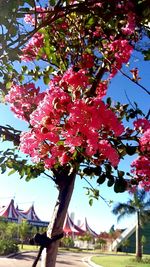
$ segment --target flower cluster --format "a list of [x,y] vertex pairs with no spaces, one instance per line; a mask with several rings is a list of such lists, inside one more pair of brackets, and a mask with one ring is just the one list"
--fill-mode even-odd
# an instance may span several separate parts
[[140,186],[144,188],[146,189],[144,190],[150,190],[150,159],[144,156],[139,156],[137,159],[132,162],[131,167],[132,167],[132,171],[137,178],[140,182]]
[[32,83],[28,83],[30,84],[22,85],[18,85],[14,84],[6,97],[6,101],[10,103],[11,105],[11,110],[15,113],[17,117],[24,120],[29,121],[29,117],[33,110],[36,109],[36,108],[39,103],[43,98],[45,94],[43,91],[43,93],[39,93],[40,88],[35,88],[35,85]]
[[89,80],[87,75],[86,74],[85,70],[81,69],[78,71],[74,71],[73,68],[71,68],[67,70],[63,76],[62,82],[65,82],[67,85],[72,87],[73,91],[77,89],[78,88],[86,89],[89,84]]
[[98,85],[96,89],[96,95],[100,98],[102,99],[106,94],[107,93],[108,81],[106,80],[102,81],[101,81]]
[[[39,32],[37,32],[37,34],[36,32],[28,43],[22,50],[22,55],[20,56],[21,60],[26,61],[26,62],[35,60],[40,50],[44,45],[44,43],[43,38],[44,40],[43,34],[42,34]],[[41,57],[41,58],[45,58],[45,56],[44,51]]]
[[138,131],[142,133],[150,128],[150,123],[147,119],[143,118],[144,119],[139,119],[135,121],[134,122],[134,126],[136,131]]
[[[122,67],[122,65],[128,62],[133,49],[129,42],[129,38],[134,33],[136,19],[135,14],[131,11],[133,6],[131,1],[119,1],[117,0],[113,2],[116,26],[114,33],[108,28],[108,33],[103,26],[108,24],[101,20],[95,21],[90,19],[84,27],[80,21],[80,16],[68,15],[63,17],[64,11],[60,14],[58,9],[60,18],[55,20],[55,16],[49,12],[40,7],[36,7],[37,15],[25,15],[25,22],[33,26],[44,21],[48,24],[45,33],[36,32],[22,51],[21,59],[26,62],[38,59],[47,59],[50,47],[51,52],[56,51],[53,63],[53,58],[48,57],[49,61],[55,66],[60,65],[62,60],[68,66],[72,65],[64,73],[64,67],[60,68],[59,75],[52,78],[45,93],[40,93],[39,89],[32,83],[24,85],[13,85],[9,93],[6,97],[6,101],[10,103],[13,111],[18,117],[30,123],[30,130],[21,134],[20,141],[20,150],[25,153],[30,155],[34,162],[43,162],[47,169],[53,168],[54,166],[70,164],[75,161],[80,161],[84,159],[98,165],[108,162],[115,167],[118,165],[120,158],[117,149],[114,145],[115,141],[124,131],[124,127],[117,117],[117,115],[101,100],[106,94],[109,81]],[[132,172],[144,188],[150,187],[150,177],[149,173],[150,161],[150,123],[145,119],[140,119],[134,122],[135,129],[140,136],[139,141],[139,157],[131,164]],[[93,4],[96,11],[101,10],[100,15],[105,7],[105,0],[100,3]],[[134,82],[139,80],[138,69],[133,69],[132,71]],[[54,19],[50,24],[48,18],[51,14]],[[76,1],[71,0],[68,4],[76,4]],[[107,76],[107,80],[102,79]],[[74,23],[77,22],[79,27]],[[62,59],[58,59],[61,55]]]
[[122,28],[122,30],[123,34],[127,35],[131,35],[134,31],[135,29],[135,13],[131,11],[130,11],[127,16],[127,21],[126,26]]
[[140,139],[140,150],[143,152],[148,154],[148,152],[150,156],[150,128],[146,130],[143,135]]
[[133,50],[132,46],[129,44],[128,40],[119,38],[121,39],[112,41],[112,42],[106,45],[106,49],[105,54],[106,58],[111,62],[110,71],[110,78],[114,77],[118,71],[119,70],[122,68],[122,64],[126,63],[128,62],[130,57]]
[[30,122],[32,129],[30,132],[22,134],[20,148],[24,153],[28,153],[35,161],[43,160],[46,168],[50,168],[55,164],[59,162],[59,164],[63,165],[74,159],[76,152],[87,158],[94,160],[94,163],[101,164],[100,159],[109,160],[113,166],[117,165],[119,161],[118,153],[108,140],[109,137],[122,135],[124,129],[123,125],[118,120],[115,114],[103,103],[99,97],[91,98],[87,101],[87,99],[74,98],[74,96],[70,93],[70,89],[75,90],[83,85],[83,89],[87,81],[83,74],[83,70],[82,70],[74,74],[79,78],[73,79],[73,70],[69,70],[61,77],[58,76],[51,81],[43,99],[43,100],[39,102],[38,107],[34,110],[30,116]]
[[80,65],[82,69],[83,67],[83,69],[86,68],[84,69],[88,68],[86,69],[91,68],[94,66],[94,56],[90,54],[86,53],[85,52],[82,56]]
[[[44,11],[47,11],[43,8],[39,6],[36,6],[36,9],[33,9],[32,7],[31,11],[35,10],[33,11],[36,12],[36,20],[44,20],[46,16],[46,12]],[[35,26],[35,15],[33,14],[34,15],[30,14],[26,14],[24,18],[24,20],[27,24],[31,24],[29,25]]]
[[132,170],[131,170],[137,179],[140,179],[140,185],[146,189],[147,190],[149,190],[150,188],[150,122],[146,119],[139,119],[134,122],[135,129],[142,134],[140,138],[139,139],[139,151],[141,155],[131,163]]

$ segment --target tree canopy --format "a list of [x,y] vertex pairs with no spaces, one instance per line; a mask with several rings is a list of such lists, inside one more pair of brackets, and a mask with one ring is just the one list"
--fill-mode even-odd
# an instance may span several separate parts
[[[110,98],[105,101],[103,99],[113,78],[118,72],[122,72],[122,65],[128,62],[134,49],[141,50],[147,60],[149,51],[145,41],[149,35],[149,9],[146,1],[111,1],[84,1],[37,1],[38,7],[35,1],[6,1],[4,5],[3,0],[1,4],[5,11],[1,15],[2,20],[1,35],[2,53],[1,57],[2,95],[6,95],[5,100],[11,104],[12,110],[19,118],[29,122],[29,131],[20,135],[20,131],[7,126],[1,128],[1,134],[5,139],[14,141],[15,145],[20,145],[20,149],[31,156],[36,165],[25,164],[25,160],[18,161],[22,168],[20,175],[29,179],[33,176],[37,176],[46,169],[56,169],[62,166],[77,169],[80,175],[98,176],[97,182],[101,184],[108,178],[108,186],[114,185],[115,192],[124,191],[131,183],[139,183],[148,188],[148,174],[149,158],[147,148],[149,132],[149,124],[148,120],[149,113],[145,114],[136,106],[132,109],[128,104],[122,105],[118,103],[113,105]],[[114,168],[116,169],[121,158],[138,152],[139,156],[132,164],[132,172],[126,180],[123,171],[118,170],[116,179],[112,174]],[[1,159],[3,172],[6,166],[18,171],[16,158],[7,157]],[[129,70],[133,75],[124,73],[131,81],[142,87],[139,82],[138,69]],[[129,120],[134,119],[134,128],[130,129],[123,126],[124,120]],[[15,66],[15,60],[20,62],[21,69],[18,71]],[[136,141],[136,146],[129,146],[128,141]],[[88,165],[83,169],[78,168],[81,163]],[[39,79],[43,86],[37,86]],[[149,94],[148,90],[143,87],[145,93]],[[104,165],[104,170],[99,166]]]
[[[96,0],[36,1],[1,1],[1,23],[0,40],[2,49],[0,58],[1,92],[1,100],[10,104],[11,109],[18,118],[27,122],[29,128],[25,133],[8,125],[0,127],[0,133],[3,141],[10,141],[14,143],[14,148],[1,151],[1,168],[3,173],[7,168],[11,168],[11,174],[17,171],[20,175],[28,180],[37,177],[42,173],[49,176],[57,184],[60,194],[59,203],[63,204],[59,211],[67,210],[73,188],[73,182],[77,174],[84,178],[88,177],[96,179],[99,186],[107,180],[108,187],[114,186],[114,192],[134,191],[139,184],[146,190],[150,189],[149,167],[150,163],[149,144],[150,132],[149,113],[139,109],[138,105],[115,103],[107,96],[107,91],[112,80],[119,72],[134,83],[149,96],[150,91],[141,84],[137,67],[126,72],[121,68],[128,63],[134,50],[140,51],[146,60],[149,60],[149,18],[150,10],[147,0],[126,0],[100,1]],[[129,171],[125,172],[118,167],[119,163],[127,155],[136,155],[137,157],[133,162]],[[89,195],[97,199],[100,193],[91,185],[89,189]],[[17,149],[30,156],[33,163],[29,160],[20,156]],[[64,212],[61,222],[56,220],[61,229],[64,218]],[[50,227],[51,231],[56,230],[56,226]]]

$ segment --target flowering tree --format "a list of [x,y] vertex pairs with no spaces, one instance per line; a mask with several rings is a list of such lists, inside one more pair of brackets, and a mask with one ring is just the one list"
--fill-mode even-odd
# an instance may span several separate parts
[[[149,96],[149,91],[139,83],[138,69],[131,69],[128,74],[123,73],[122,66],[128,62],[134,49],[138,49],[144,54],[145,59],[149,59],[149,51],[143,43],[143,38],[148,38],[148,16],[149,8],[145,13],[146,1],[123,0],[105,1],[90,0],[82,1],[37,1],[28,0],[24,6],[24,1],[18,1],[12,9],[12,2],[7,1],[7,5],[13,14],[10,18],[6,14],[2,28],[2,43],[3,53],[0,59],[3,65],[1,69],[2,83],[2,98],[10,104],[12,110],[18,118],[27,122],[29,126],[28,132],[21,132],[9,126],[0,126],[0,133],[4,140],[13,141],[15,146],[22,152],[30,156],[32,164],[25,159],[20,159],[15,149],[9,149],[3,152],[1,159],[1,168],[3,173],[7,167],[12,168],[11,173],[18,171],[21,177],[25,176],[27,180],[44,173],[50,177],[58,187],[59,193],[52,219],[49,225],[47,233],[48,237],[52,237],[62,232],[64,220],[73,190],[76,175],[97,178],[97,184],[107,181],[108,186],[114,186],[115,192],[132,191],[139,185],[146,190],[150,189],[149,165],[150,161],[149,148],[150,124],[148,120],[149,113],[145,114],[136,105],[132,108],[128,105],[112,104],[111,99],[106,99],[108,86],[115,75],[120,72],[137,85]],[[45,266],[55,266],[58,244],[58,240],[47,246],[47,253]],[[118,168],[119,161],[127,155],[138,154],[131,166],[131,172],[126,173]],[[88,193],[95,198],[99,198],[99,191],[91,187]],[[15,65],[16,58],[21,63],[18,71]],[[124,122],[133,119],[128,128],[124,126]],[[134,143],[131,147],[127,142]]]

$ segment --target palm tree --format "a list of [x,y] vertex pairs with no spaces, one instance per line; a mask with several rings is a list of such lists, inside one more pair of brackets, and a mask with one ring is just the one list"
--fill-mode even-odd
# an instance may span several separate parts
[[118,216],[117,220],[119,221],[121,219],[125,216],[136,214],[137,219],[136,222],[136,257],[139,261],[142,257],[142,253],[141,238],[141,226],[145,223],[150,219],[150,198],[145,190],[141,189],[143,190],[137,190],[133,195],[132,199],[129,199],[127,203],[117,203],[113,209],[113,211],[112,209],[113,214],[118,215]]

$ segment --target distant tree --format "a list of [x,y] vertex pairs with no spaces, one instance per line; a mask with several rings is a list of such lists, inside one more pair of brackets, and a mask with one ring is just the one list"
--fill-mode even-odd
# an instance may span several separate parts
[[147,242],[147,239],[145,235],[142,235],[141,240],[142,249],[142,253],[143,253],[144,247]]
[[122,245],[125,249],[127,254],[128,251],[128,248],[130,244],[130,240],[129,239],[125,239],[122,243]]
[[136,222],[136,257],[137,259],[141,259],[142,258],[141,239],[141,226],[145,224],[150,218],[150,198],[149,193],[145,192],[145,190],[139,190],[133,193],[133,197],[130,199],[129,199],[127,203],[117,203],[114,207],[112,211],[115,215],[118,215],[118,221],[126,216],[130,216],[131,215],[136,214],[137,219]]
[[98,249],[105,250],[105,246],[107,242],[106,241],[106,240],[101,238],[97,238],[95,244],[95,249]]
[[9,223],[6,224],[6,227],[5,232],[6,236],[10,239],[16,239],[17,241],[18,235],[18,224],[9,222]]
[[89,232],[86,232],[83,236],[79,236],[78,239],[82,241],[86,241],[87,243],[87,248],[89,248],[89,244],[90,242],[94,242],[94,238],[92,236]]
[[69,236],[67,237],[68,236],[64,237],[63,238],[61,242],[61,244],[65,247],[69,248],[70,246],[70,248],[73,247],[74,247],[74,241],[72,237]]
[[8,255],[8,254],[17,252],[19,250],[17,236],[18,238],[18,227],[16,223],[7,222],[3,221],[0,221],[0,255]]
[[31,230],[30,226],[26,220],[22,220],[22,221],[19,225],[19,236],[21,241],[22,247],[23,250],[23,245],[25,241],[31,237]]
[[0,221],[0,239],[4,239],[5,238],[6,230],[7,225],[6,222],[2,221]]

